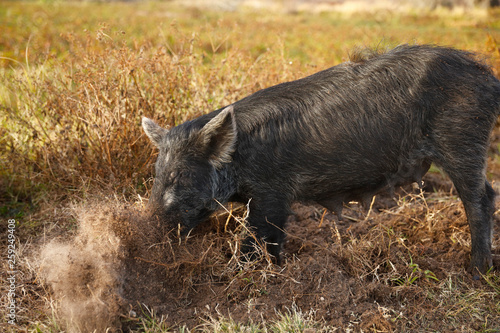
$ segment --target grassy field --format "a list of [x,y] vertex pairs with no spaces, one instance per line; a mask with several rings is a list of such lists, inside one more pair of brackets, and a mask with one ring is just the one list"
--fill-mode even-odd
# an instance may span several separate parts
[[[338,226],[333,216],[317,207],[298,206],[297,220],[289,227],[284,266],[278,268],[265,260],[242,264],[236,256],[244,209],[240,207],[218,216],[188,240],[166,239],[138,213],[149,195],[156,153],[140,128],[141,116],[153,118],[163,125],[175,125],[228,104],[262,88],[301,77],[348,60],[349,53],[356,47],[390,48],[402,43],[432,43],[480,52],[491,63],[496,75],[500,74],[500,11],[451,16],[447,11],[398,13],[389,10],[355,14],[297,12],[289,13],[245,8],[230,12],[161,3],[72,3],[56,2],[2,2],[0,9],[0,242],[2,261],[1,303],[7,307],[10,268],[7,260],[10,229],[16,236],[16,323],[12,326],[2,311],[1,332],[105,331],[108,326],[143,332],[191,331],[222,332],[390,332],[500,332],[500,274],[492,271],[475,282],[465,270],[470,250],[470,239],[463,209],[448,180],[434,168],[426,181],[433,186],[425,194],[400,191],[397,203],[381,197],[366,219],[355,204],[345,215],[358,223]],[[500,129],[495,129],[487,174],[498,192]],[[152,251],[145,240],[153,235],[162,241],[162,247]],[[499,218],[496,214],[495,255],[500,257]],[[6,222],[15,219],[14,228]]]

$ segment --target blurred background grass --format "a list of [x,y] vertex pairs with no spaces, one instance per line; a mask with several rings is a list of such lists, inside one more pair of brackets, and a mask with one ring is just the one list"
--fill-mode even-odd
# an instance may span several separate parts
[[5,214],[22,203],[35,207],[42,201],[62,200],[73,195],[84,195],[91,189],[107,190],[128,195],[147,194],[154,151],[140,129],[140,118],[145,115],[154,118],[164,125],[172,126],[235,101],[262,88],[304,76],[347,60],[349,52],[356,47],[388,48],[403,43],[433,43],[476,51],[486,56],[499,73],[500,10],[451,12],[443,9],[398,11],[391,8],[360,12],[310,11],[278,1],[281,7],[259,8],[246,6],[232,7],[230,11],[211,6],[190,6],[172,2],[147,2],[109,3],[48,1],[44,2],[4,2],[0,8],[0,171],[2,210]]

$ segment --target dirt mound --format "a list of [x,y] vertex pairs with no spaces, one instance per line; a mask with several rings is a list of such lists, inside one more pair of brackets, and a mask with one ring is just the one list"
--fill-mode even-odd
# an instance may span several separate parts
[[105,331],[107,327],[119,326],[117,315],[120,311],[124,300],[120,292],[123,282],[120,272],[122,261],[125,256],[123,239],[113,230],[119,220],[115,213],[116,207],[106,207],[94,205],[76,208],[75,212],[78,218],[78,232],[72,239],[64,241],[56,238],[44,246],[40,253],[40,275],[45,282],[52,287],[53,294],[59,302],[59,314],[71,331],[81,332],[94,330]]
[[[336,328],[370,331],[405,331],[433,329],[449,329],[446,318],[452,310],[462,314],[453,319],[452,327],[464,326],[480,330],[486,319],[489,325],[500,325],[499,318],[481,318],[476,314],[465,315],[457,310],[457,299],[444,298],[444,288],[478,284],[465,271],[469,261],[470,237],[462,204],[452,193],[408,194],[401,190],[399,202],[383,196],[374,201],[368,214],[357,203],[345,208],[345,220],[339,222],[335,216],[319,206],[294,205],[295,215],[288,223],[287,238],[283,251],[283,266],[274,266],[265,254],[258,261],[241,261],[239,255],[239,245],[244,233],[244,207],[221,213],[186,237],[180,237],[175,230],[165,230],[165,226],[122,204],[108,203],[85,205],[75,210],[79,227],[75,236],[65,241],[55,240],[45,245],[40,257],[42,278],[52,289],[54,297],[59,301],[59,313],[71,331],[103,330],[108,327],[125,330],[138,324],[146,310],[165,317],[169,327],[194,327],[211,318],[229,317],[238,322],[273,320],[279,312],[294,308],[304,311]],[[500,241],[497,231],[493,244],[498,258]],[[483,302],[498,302],[500,295],[493,293]]]

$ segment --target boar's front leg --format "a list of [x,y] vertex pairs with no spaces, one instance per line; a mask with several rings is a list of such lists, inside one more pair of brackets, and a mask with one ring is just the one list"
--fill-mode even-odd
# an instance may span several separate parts
[[251,200],[249,205],[248,226],[252,234],[245,239],[242,246],[242,253],[250,258],[254,258],[257,251],[256,246],[266,246],[267,252],[274,257],[275,262],[279,265],[281,263],[280,256],[281,247],[285,237],[284,228],[285,223],[288,217],[291,213],[287,200],[281,200],[276,196],[271,197],[267,196],[262,196]]

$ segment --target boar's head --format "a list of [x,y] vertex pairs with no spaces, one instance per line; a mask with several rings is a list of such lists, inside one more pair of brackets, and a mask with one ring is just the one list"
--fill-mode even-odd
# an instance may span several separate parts
[[159,150],[159,154],[155,166],[156,175],[148,205],[154,215],[159,217],[163,221],[176,225],[180,223],[185,231],[189,230],[208,218],[210,214],[218,208],[217,200],[224,200],[218,198],[222,180],[220,176],[227,164],[231,162],[236,143],[236,127],[234,116],[233,107],[229,106],[222,110],[180,125],[169,130],[161,127],[150,119],[143,117],[142,124],[144,131]]

